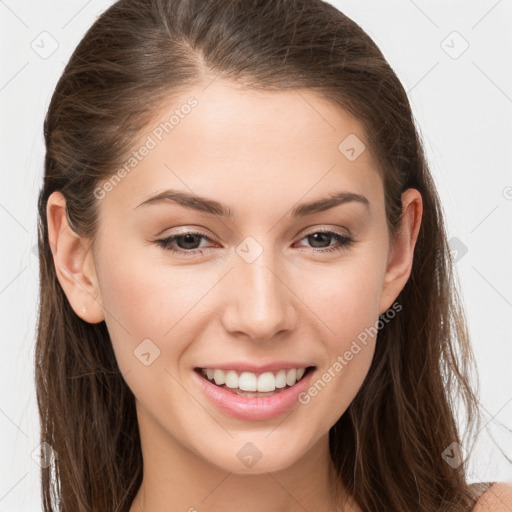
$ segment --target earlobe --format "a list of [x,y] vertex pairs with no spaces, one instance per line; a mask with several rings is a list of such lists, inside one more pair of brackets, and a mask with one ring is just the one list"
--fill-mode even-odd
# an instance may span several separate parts
[[379,314],[383,314],[392,304],[396,299],[408,280],[412,269],[414,250],[420,228],[423,211],[422,197],[419,191],[415,189],[407,189],[402,195],[402,216],[400,228],[394,238],[391,242],[386,272],[384,280],[379,309]]
[[77,315],[89,323],[97,323],[105,319],[104,315],[93,256],[88,239],[84,239],[74,232],[68,222],[66,211],[66,201],[62,193],[56,191],[50,195],[47,205],[47,214],[49,241],[58,280],[71,306]]

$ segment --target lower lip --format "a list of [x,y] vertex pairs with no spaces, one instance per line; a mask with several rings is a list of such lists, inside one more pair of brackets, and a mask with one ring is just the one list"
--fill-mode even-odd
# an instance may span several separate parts
[[220,411],[228,415],[239,419],[250,420],[265,420],[275,418],[288,412],[298,401],[299,395],[306,390],[312,377],[316,370],[310,371],[298,382],[294,385],[274,395],[266,397],[248,397],[236,394],[214,384],[209,381],[194,370],[194,376],[199,382],[208,398],[215,404]]

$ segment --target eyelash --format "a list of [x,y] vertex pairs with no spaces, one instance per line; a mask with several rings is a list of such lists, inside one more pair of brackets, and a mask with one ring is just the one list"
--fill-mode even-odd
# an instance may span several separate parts
[[[301,240],[315,234],[327,234],[332,236],[338,243],[338,245],[330,246],[328,248],[314,249],[312,250],[317,253],[330,253],[343,250],[349,248],[355,241],[353,237],[332,231],[320,231],[322,230],[309,233],[300,239]],[[164,249],[181,255],[188,255],[203,254],[203,250],[199,249],[192,249],[188,250],[180,249],[174,249],[171,245],[177,239],[189,235],[197,235],[210,241],[213,241],[208,237],[200,232],[190,232],[182,233],[161,239],[155,240],[155,243]]]

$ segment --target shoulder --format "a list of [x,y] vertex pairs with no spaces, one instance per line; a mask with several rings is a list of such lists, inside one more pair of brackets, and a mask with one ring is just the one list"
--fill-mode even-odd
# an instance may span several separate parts
[[472,512],[508,512],[512,511],[512,481],[510,482],[497,482],[492,484],[488,488],[480,497]]

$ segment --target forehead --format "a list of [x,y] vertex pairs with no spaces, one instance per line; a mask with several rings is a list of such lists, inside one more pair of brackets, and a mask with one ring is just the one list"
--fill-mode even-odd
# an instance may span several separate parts
[[123,177],[107,195],[107,202],[114,200],[128,209],[133,208],[150,195],[168,188],[179,189],[203,196],[213,196],[228,204],[235,204],[234,211],[240,214],[244,206],[253,208],[261,200],[275,199],[277,204],[297,201],[305,197],[315,197],[331,190],[343,190],[377,197],[380,193],[380,177],[361,123],[336,104],[308,90],[298,89],[274,92],[266,92],[245,88],[232,82],[216,79],[208,85],[194,88],[173,97],[169,104],[162,104],[154,119],[135,143],[123,166]]

